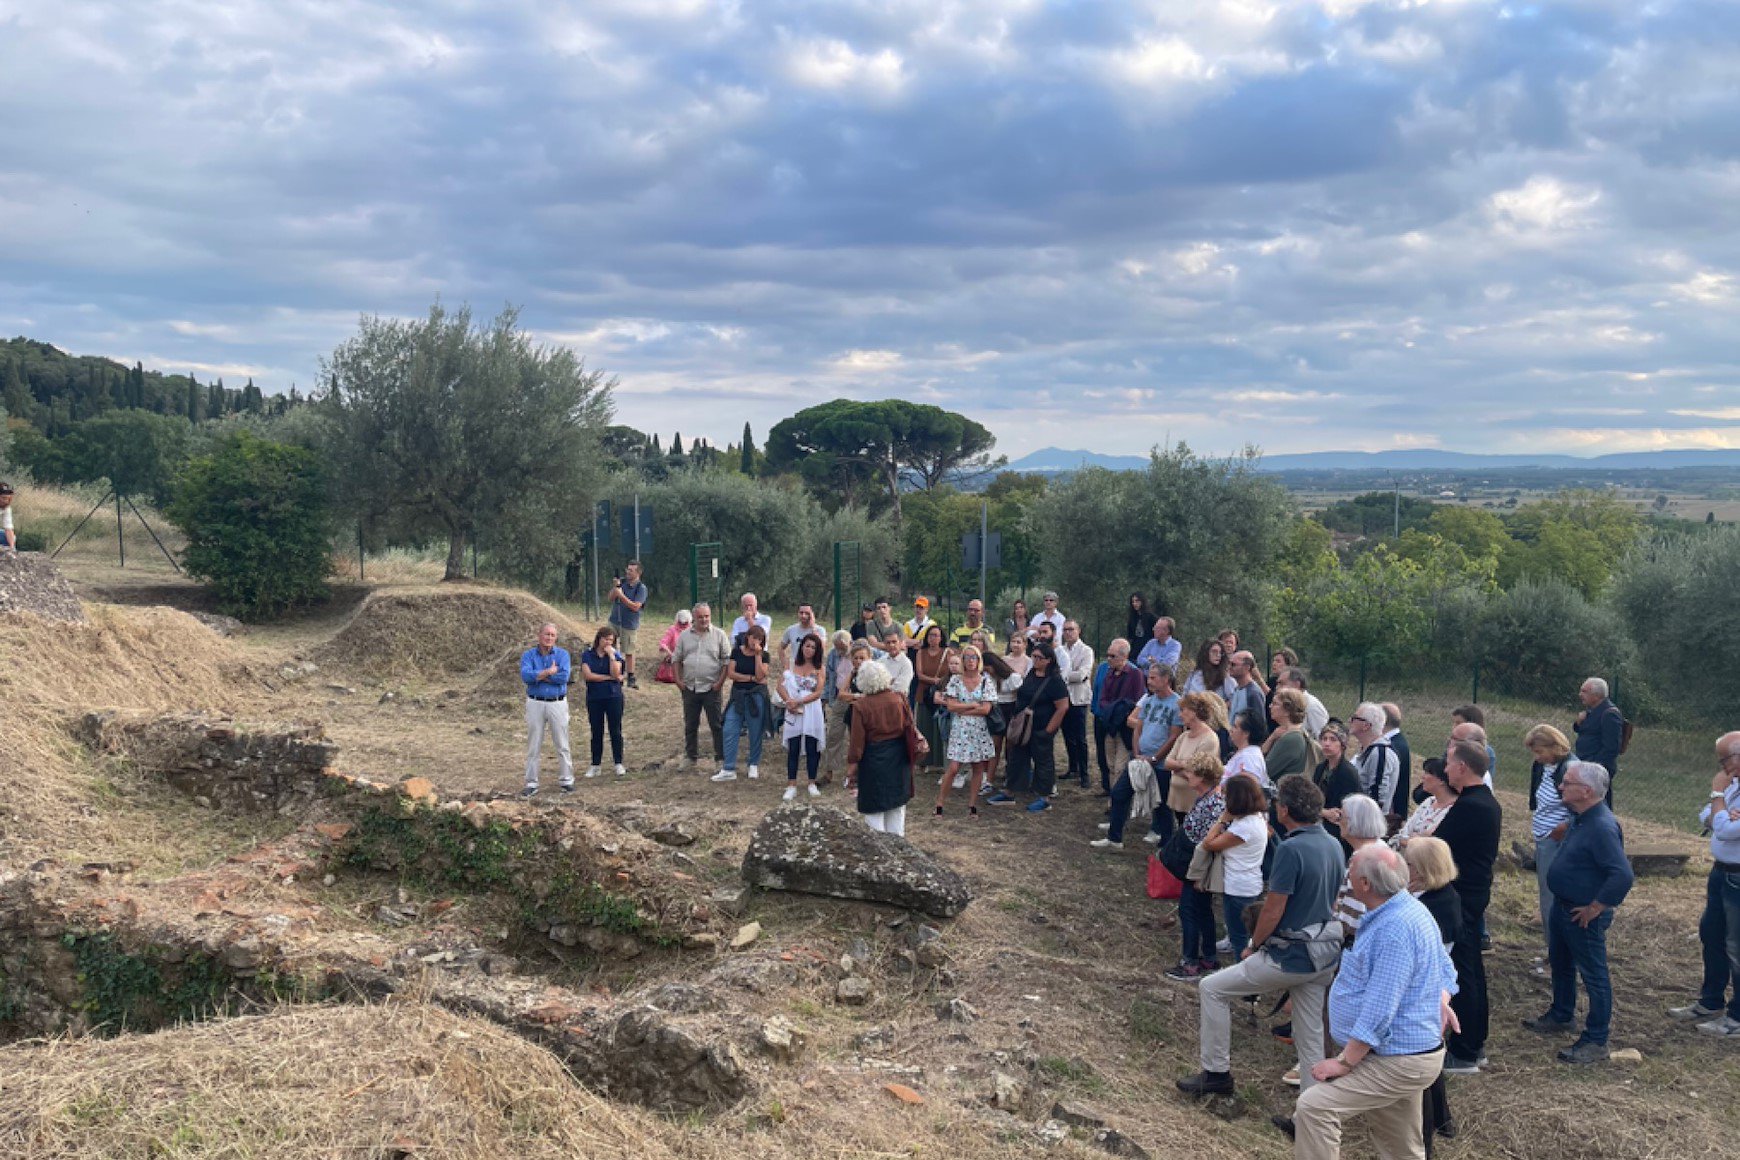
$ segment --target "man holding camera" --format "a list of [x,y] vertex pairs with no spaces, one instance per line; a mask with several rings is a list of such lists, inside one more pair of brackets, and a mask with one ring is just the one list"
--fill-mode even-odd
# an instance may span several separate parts
[[641,579],[641,564],[637,559],[627,562],[622,577],[613,578],[613,586],[609,597],[612,604],[608,622],[618,631],[618,651],[622,654],[625,683],[628,688],[638,688],[634,667],[635,643],[643,609],[648,596],[647,586]]

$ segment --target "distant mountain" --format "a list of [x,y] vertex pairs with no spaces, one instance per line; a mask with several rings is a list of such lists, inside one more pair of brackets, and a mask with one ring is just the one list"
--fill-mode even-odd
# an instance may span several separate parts
[[[1378,452],[1332,451],[1266,456],[1259,461],[1259,470],[1275,472],[1476,470],[1506,468],[1613,470],[1693,468],[1740,468],[1740,450],[1714,449],[1688,449],[1609,454],[1587,458],[1558,454],[1520,455],[1477,454],[1428,449],[1415,449]],[[1107,455],[1088,451],[1044,448],[1009,464],[1007,471],[1060,476],[1091,465],[1112,470],[1140,470],[1148,464],[1148,457]]]
[[1147,455],[1124,456],[1108,455],[1082,450],[1067,450],[1055,448],[1045,448],[1010,463],[1005,470],[1017,473],[1051,475],[1071,473],[1090,466],[1116,471],[1143,469],[1149,464]]

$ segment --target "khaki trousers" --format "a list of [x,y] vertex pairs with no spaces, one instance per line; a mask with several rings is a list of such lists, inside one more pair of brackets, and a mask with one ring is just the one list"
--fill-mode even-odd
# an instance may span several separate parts
[[539,786],[539,763],[543,734],[547,726],[551,734],[560,758],[560,785],[572,785],[574,781],[569,732],[569,709],[566,701],[540,701],[527,697],[526,702],[526,716],[528,735],[525,783],[528,788],[535,789]]
[[1389,1056],[1367,1054],[1349,1074],[1331,1082],[1315,1084],[1299,1096],[1294,1113],[1296,1160],[1335,1160],[1340,1156],[1341,1126],[1345,1118],[1364,1115],[1381,1160],[1422,1160],[1426,1155],[1422,1133],[1421,1094],[1442,1071],[1443,1049],[1419,1055]]
[[1324,1058],[1324,1022],[1325,997],[1336,972],[1333,967],[1309,974],[1287,972],[1276,966],[1265,952],[1259,951],[1235,965],[1210,974],[1199,984],[1200,1006],[1200,1063],[1205,1072],[1230,1072],[1231,1006],[1243,996],[1286,990],[1292,999],[1293,1033],[1302,1091],[1314,1085],[1310,1072],[1313,1065]]

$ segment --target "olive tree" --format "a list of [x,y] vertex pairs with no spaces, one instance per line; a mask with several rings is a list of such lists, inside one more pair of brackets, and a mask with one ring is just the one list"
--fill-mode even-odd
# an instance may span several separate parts
[[[512,526],[520,533],[568,540],[588,522],[597,469],[592,449],[612,418],[615,380],[590,370],[569,350],[538,347],[519,326],[517,309],[508,307],[487,326],[474,326],[469,307],[450,312],[437,301],[425,319],[410,321],[364,316],[356,333],[321,364],[328,391],[321,403],[332,423],[332,454],[342,501],[359,516],[387,515],[448,539],[445,579],[462,578],[464,553],[482,525]],[[554,552],[529,554],[531,560],[560,557]]]

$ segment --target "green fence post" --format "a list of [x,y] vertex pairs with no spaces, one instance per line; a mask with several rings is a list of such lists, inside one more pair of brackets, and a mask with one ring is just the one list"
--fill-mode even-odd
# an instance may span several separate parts
[[1473,664],[1472,677],[1471,702],[1475,704],[1479,704],[1480,680],[1480,663],[1477,659]]
[[1363,703],[1366,699],[1367,665],[1367,658],[1363,653],[1360,659],[1359,674],[1359,701]]
[[837,632],[841,627],[842,569],[842,542],[836,541],[833,545],[834,582],[833,589],[834,611],[834,628]]

